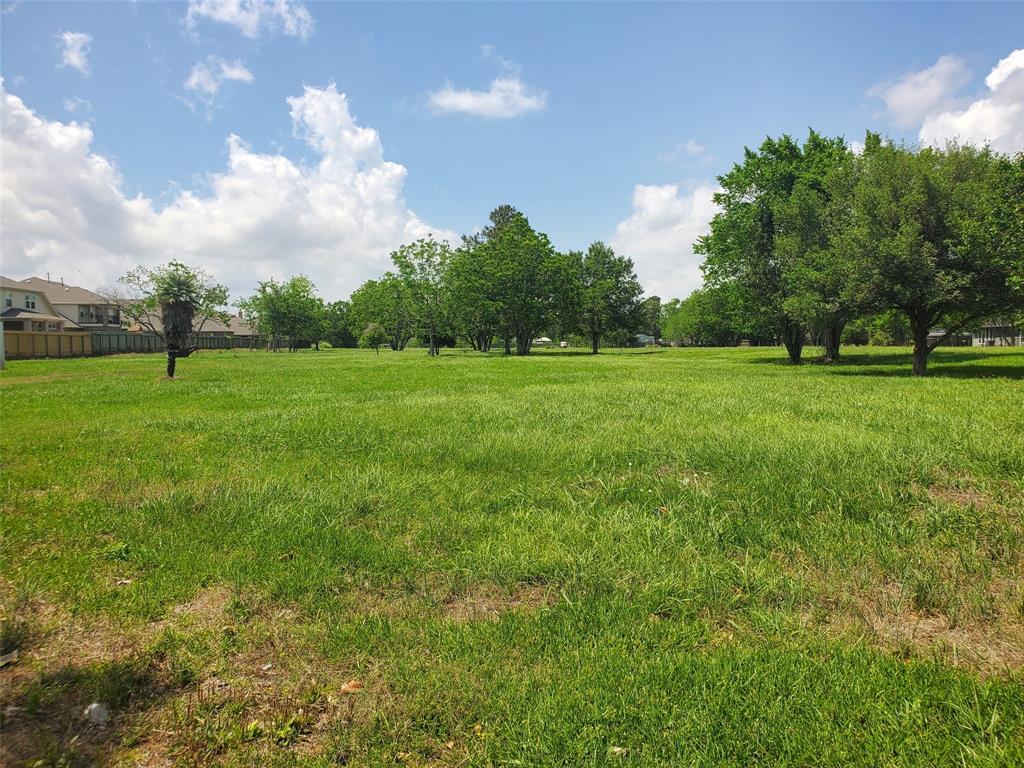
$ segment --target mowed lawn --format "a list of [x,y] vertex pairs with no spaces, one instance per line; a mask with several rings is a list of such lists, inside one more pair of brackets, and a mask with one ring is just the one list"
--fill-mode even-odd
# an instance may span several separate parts
[[[433,360],[422,351],[206,352],[178,363],[179,380],[163,381],[160,356],[13,362],[1,376],[4,652],[19,648],[19,660],[1,670],[5,759],[114,764],[564,766],[863,766],[1021,765],[1024,755],[1024,349],[939,349],[926,379],[910,377],[909,350],[849,348],[843,364],[789,366],[778,348],[606,350],[598,356],[545,350],[526,359],[448,350]],[[90,701],[109,704],[112,718],[100,726],[81,717]]]

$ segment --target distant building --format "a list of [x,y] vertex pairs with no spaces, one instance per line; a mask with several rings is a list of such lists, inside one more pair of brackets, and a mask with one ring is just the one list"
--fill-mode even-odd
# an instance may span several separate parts
[[0,293],[3,303],[1,316],[4,331],[41,333],[83,330],[77,324],[58,312],[44,291],[39,287],[0,276]]
[[[206,319],[199,328],[197,323],[194,329],[204,336],[223,337],[252,338],[254,334],[252,327],[246,320],[237,315],[231,315],[226,325],[215,318]],[[127,331],[137,333],[148,333],[151,329],[141,324],[136,323],[129,326]],[[162,320],[158,317],[153,317],[147,321],[154,331],[162,331]]]
[[987,322],[973,333],[972,346],[1024,346],[1024,330],[1011,322],[999,320],[993,320]]
[[83,330],[96,332],[101,331],[109,332],[121,330],[121,320],[119,308],[102,296],[85,288],[65,284],[63,280],[55,281],[40,277],[31,277],[19,282],[29,289],[45,294],[56,312]]

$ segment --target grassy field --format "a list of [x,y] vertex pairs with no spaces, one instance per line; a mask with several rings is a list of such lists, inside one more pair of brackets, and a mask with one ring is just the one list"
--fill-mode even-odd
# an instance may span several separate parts
[[[202,353],[179,364],[179,380],[163,381],[156,356],[13,362],[1,376],[4,653],[17,647],[20,659],[2,670],[5,763],[51,764],[652,766],[771,765],[874,766],[1021,765],[1024,753],[1024,350],[939,350],[925,379],[910,378],[908,350],[852,350],[842,365],[787,366],[779,349],[605,351],[597,357],[554,351],[519,359],[450,351],[433,360],[421,352]],[[90,725],[81,712],[93,700],[111,706],[110,722]]]

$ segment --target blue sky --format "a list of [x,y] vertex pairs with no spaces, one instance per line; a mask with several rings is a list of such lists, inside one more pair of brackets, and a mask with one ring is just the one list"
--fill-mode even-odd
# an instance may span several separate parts
[[[815,129],[859,140],[868,127],[911,141],[955,135],[1020,150],[1021,72],[1014,57],[998,93],[984,82],[999,63],[1024,46],[1024,4],[583,4],[304,4],[280,0],[278,6],[197,0],[187,3],[4,3],[1,21],[5,108],[3,273],[16,277],[48,271],[82,283],[109,283],[132,262],[155,263],[175,254],[204,266],[241,294],[262,278],[305,272],[333,299],[387,266],[387,251],[412,235],[469,232],[483,224],[491,207],[512,202],[564,250],[604,238],[634,258],[647,288],[665,295],[684,294],[700,283],[691,241],[706,225],[715,176],[766,135]],[[995,93],[1012,125],[975,119]],[[39,145],[64,131],[58,153]]]

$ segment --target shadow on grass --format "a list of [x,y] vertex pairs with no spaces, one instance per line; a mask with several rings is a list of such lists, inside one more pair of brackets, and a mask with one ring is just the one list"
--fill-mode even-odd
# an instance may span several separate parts
[[[149,706],[174,693],[179,688],[160,668],[155,659],[145,654],[133,654],[125,658],[94,662],[70,663],[55,671],[42,674],[20,685],[6,684],[3,724],[5,759],[13,759],[13,764],[52,765],[101,764],[114,748],[129,738],[137,716]],[[85,709],[91,702],[101,702],[109,707],[111,718],[105,723],[91,723],[84,715]]]
[[[994,351],[940,348],[931,353],[929,360],[927,377],[966,378],[997,378],[1024,379],[1024,351]],[[827,364],[821,360],[805,357],[804,365],[812,365],[833,374],[855,376],[912,377],[912,357],[909,351],[880,353],[843,352],[839,361]],[[751,362],[787,366],[792,365],[784,354],[756,358]],[[999,364],[983,362],[993,358],[999,358]]]

